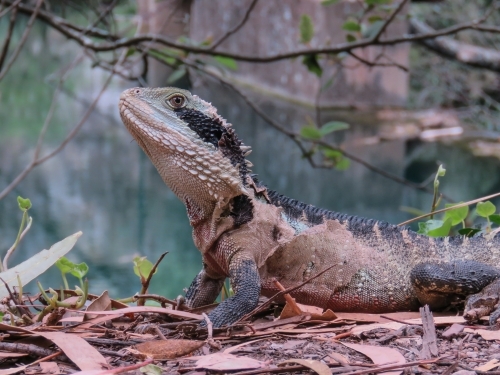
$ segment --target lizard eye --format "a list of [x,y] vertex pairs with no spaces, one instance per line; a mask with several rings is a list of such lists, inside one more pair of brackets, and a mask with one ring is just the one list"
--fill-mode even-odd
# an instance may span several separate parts
[[175,95],[167,99],[169,105],[174,108],[179,108],[183,107],[185,103],[185,99],[183,96],[179,95]]

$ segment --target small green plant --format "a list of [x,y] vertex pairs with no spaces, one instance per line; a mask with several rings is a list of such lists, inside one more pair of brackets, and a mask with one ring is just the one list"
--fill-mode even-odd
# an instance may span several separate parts
[[88,273],[89,269],[88,265],[84,262],[77,264],[72,262],[65,257],[61,257],[55,264],[60,271],[63,280],[64,288],[69,290],[68,280],[67,282],[66,274],[69,273],[75,277],[79,279],[80,285],[83,289],[84,282],[83,279],[87,273]]
[[8,261],[11,256],[14,252],[23,238],[30,228],[32,223],[32,217],[28,216],[28,211],[32,206],[30,199],[19,196],[17,198],[18,205],[20,209],[23,213],[18,233],[15,241],[13,245],[7,251],[2,263],[0,265],[0,272],[6,271],[8,268]]
[[[442,165],[440,165],[436,174],[434,181],[434,193],[431,208],[430,220],[418,223],[419,228],[418,233],[427,235],[433,237],[442,237],[450,235],[455,229],[458,234],[471,237],[480,232],[487,234],[493,230],[493,224],[500,226],[500,214],[496,214],[496,206],[489,201],[479,202],[477,203],[475,211],[471,213],[468,206],[462,206],[463,202],[449,204],[445,204],[445,211],[440,219],[434,219],[434,214],[442,200],[442,196],[439,192],[439,177],[444,177],[446,172]],[[482,229],[478,228],[467,227],[466,222],[468,217],[481,217],[486,219],[486,224]],[[461,226],[461,229],[456,228]]]

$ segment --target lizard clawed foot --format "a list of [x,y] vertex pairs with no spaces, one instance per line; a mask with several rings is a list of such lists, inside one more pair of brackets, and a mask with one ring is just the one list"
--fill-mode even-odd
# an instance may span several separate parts
[[497,279],[491,283],[480,292],[467,297],[465,305],[464,318],[469,321],[475,322],[484,316],[490,315],[489,322],[490,325],[495,325],[500,317],[500,279]]

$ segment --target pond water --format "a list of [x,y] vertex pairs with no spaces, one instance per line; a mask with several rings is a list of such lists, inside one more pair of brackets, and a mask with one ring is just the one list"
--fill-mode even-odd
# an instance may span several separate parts
[[[200,256],[192,241],[190,228],[184,207],[163,183],[153,166],[129,135],[119,119],[117,105],[119,94],[129,84],[117,79],[106,93],[96,110],[76,137],[58,155],[36,169],[0,203],[0,249],[2,256],[15,239],[21,216],[15,199],[19,195],[32,199],[33,226],[9,264],[14,265],[67,236],[81,230],[84,234],[68,257],[77,262],[85,261],[90,265],[89,279],[91,292],[99,293],[107,289],[114,298],[130,296],[140,290],[140,284],[132,269],[132,258],[136,255],[146,256],[154,262],[165,250],[169,252],[153,279],[151,291],[173,298],[188,286],[201,267]],[[391,181],[354,163],[345,171],[312,168],[292,141],[270,127],[233,93],[213,84],[205,83],[193,90],[198,94],[215,105],[221,114],[231,122],[242,140],[254,149],[249,158],[255,165],[253,169],[269,187],[294,198],[329,209],[397,223],[412,217],[400,209],[403,205],[428,211],[432,197]],[[352,128],[331,138],[347,145],[347,149],[378,167],[417,182],[425,180],[437,167],[437,163],[444,163],[448,173],[442,181],[442,191],[457,201],[465,200],[500,191],[500,163],[495,159],[474,157],[459,145],[395,141],[369,145],[356,143],[354,139],[375,135],[380,124],[373,120],[374,116],[345,111],[322,111],[322,121],[337,119],[349,122]],[[59,49],[34,69],[33,62],[43,51],[35,40],[0,86],[0,191],[28,164],[50,102],[53,84],[50,76],[58,72],[54,61],[64,60]],[[84,64],[67,82],[44,148],[44,153],[56,145],[76,123],[107,75]],[[254,94],[253,99],[270,117],[296,130],[305,124],[308,116],[314,118],[313,110]],[[40,278],[44,286],[58,287],[61,283],[57,270],[52,269]]]

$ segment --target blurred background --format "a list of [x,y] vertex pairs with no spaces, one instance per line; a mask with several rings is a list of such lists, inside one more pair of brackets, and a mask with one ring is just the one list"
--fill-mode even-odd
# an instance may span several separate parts
[[[17,205],[17,195],[31,199],[33,225],[8,263],[12,266],[80,229],[84,233],[67,258],[89,264],[90,292],[108,290],[113,298],[127,297],[140,290],[139,280],[132,271],[132,257],[147,256],[153,263],[165,250],[169,252],[153,279],[150,291],[172,298],[181,293],[201,268],[201,258],[193,243],[185,208],[161,180],[153,166],[121,123],[117,107],[120,91],[133,86],[177,86],[188,89],[213,104],[234,127],[242,140],[253,148],[253,170],[269,187],[289,196],[331,210],[399,223],[431,209],[434,177],[440,163],[447,169],[440,186],[444,202],[464,201],[500,191],[500,27],[499,2],[490,0],[417,1],[401,0],[284,0],[277,2],[258,0],[5,0],[0,3],[0,253],[2,257],[16,238],[22,214]],[[51,270],[39,278],[45,286],[58,287],[61,283],[58,270]]]

